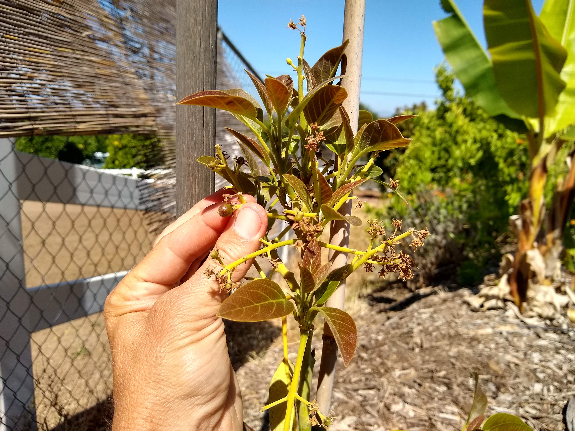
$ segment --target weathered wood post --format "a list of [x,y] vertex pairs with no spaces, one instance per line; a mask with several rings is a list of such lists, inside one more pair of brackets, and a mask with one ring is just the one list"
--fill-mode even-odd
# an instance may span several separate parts
[[[360,94],[363,42],[365,15],[365,0],[346,0],[344,16],[343,41],[350,39],[345,52],[347,59],[347,68],[342,84],[349,95],[343,104],[349,115],[352,129],[355,135],[357,131]],[[326,322],[324,329],[322,354],[319,373],[317,399],[321,413],[328,415],[330,410],[335,374],[335,366],[337,358],[337,345],[329,327]],[[330,243],[348,248],[350,227],[347,222],[337,221],[332,221],[330,232]],[[345,297],[345,280],[327,302],[327,306],[343,309]],[[332,270],[347,264],[347,254],[331,250],[330,257],[333,262]],[[351,214],[351,201],[341,207],[340,212],[347,215]]]
[[[186,96],[195,92],[216,89],[217,32],[217,0],[176,0],[176,97],[178,101]],[[214,191],[214,173],[205,168],[196,161],[199,156],[213,154],[215,142],[216,122],[215,109],[196,106],[179,105],[176,109],[176,207],[178,216],[184,213],[196,202]]]

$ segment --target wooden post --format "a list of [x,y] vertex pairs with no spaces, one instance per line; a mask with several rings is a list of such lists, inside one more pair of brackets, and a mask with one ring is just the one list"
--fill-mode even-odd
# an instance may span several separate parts
[[[343,41],[350,39],[345,52],[347,59],[347,68],[342,84],[347,91],[348,96],[343,105],[349,114],[352,130],[357,134],[360,93],[365,13],[365,0],[346,0],[344,16]],[[317,399],[320,410],[323,414],[328,415],[330,410],[335,374],[335,366],[337,358],[337,345],[327,323],[324,326],[322,354],[319,373]],[[335,221],[331,223],[330,234],[330,243],[348,248],[350,227],[347,222]],[[327,306],[343,309],[345,298],[345,282],[342,283],[326,303]],[[331,250],[330,257],[333,262],[332,270],[347,264],[347,254]],[[351,215],[351,201],[349,201],[339,209],[342,214]]]
[[0,209],[0,272],[0,431],[15,429],[36,429],[34,398],[34,382],[30,341],[31,331],[28,314],[31,308],[31,298],[26,289],[23,246],[20,211],[20,202],[17,189],[18,178],[22,173],[21,165],[17,159],[12,142],[7,139],[0,139],[0,194],[2,201]]
[[[216,89],[217,32],[217,0],[176,0],[176,97],[178,101],[186,96],[195,92]],[[197,162],[198,156],[214,154],[216,123],[215,109],[196,106],[177,105],[176,110],[176,208],[178,217],[184,213],[199,200],[213,192],[215,178],[213,173]]]

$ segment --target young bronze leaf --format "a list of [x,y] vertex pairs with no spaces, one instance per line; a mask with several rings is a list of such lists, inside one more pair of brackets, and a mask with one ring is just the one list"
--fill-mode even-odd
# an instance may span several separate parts
[[[320,190],[320,196],[318,200],[320,203],[324,202],[328,202],[331,198],[333,193],[329,184],[321,172],[317,168],[317,176],[319,184]],[[318,198],[317,196],[316,199]]]
[[304,252],[302,260],[302,266],[309,269],[312,274],[318,271],[321,265],[321,248],[317,240],[314,240],[309,243]]
[[399,115],[387,119],[386,121],[387,121],[393,124],[397,124],[401,122],[405,121],[409,119],[417,117],[417,115]]
[[332,198],[328,201],[326,205],[333,207],[346,195],[352,191],[353,189],[367,181],[367,179],[362,179],[357,181],[343,185],[333,193]]
[[344,216],[346,221],[352,225],[358,227],[362,225],[362,223],[361,219],[355,216],[354,216],[348,215],[350,216]]
[[[287,368],[285,363],[282,361],[276,370],[272,378],[269,389],[269,396],[266,404],[270,404],[281,399],[286,397],[288,393],[293,374],[293,364],[290,363]],[[270,408],[269,413],[270,431],[283,431],[287,407],[287,403],[284,402]],[[292,422],[295,415],[292,415]]]
[[309,195],[306,187],[304,183],[298,178],[290,174],[286,174],[282,176],[288,184],[292,187],[306,208],[307,210],[311,210]]
[[316,93],[305,107],[303,111],[306,119],[309,124],[315,123],[320,126],[328,122],[346,98],[347,96],[347,92],[343,87],[335,86],[325,86]]
[[356,147],[363,152],[367,148],[375,146],[376,144],[404,139],[400,132],[395,125],[385,120],[381,119],[381,120],[374,121],[368,124],[362,132],[357,134],[356,138]]
[[212,169],[215,168],[220,165],[220,161],[218,158],[211,156],[201,156],[196,160],[200,163]]
[[365,124],[367,124],[373,122],[373,116],[370,111],[364,110],[359,110],[358,119],[358,131]]
[[343,280],[353,271],[353,267],[351,264],[347,264],[347,265],[337,268],[330,272],[319,288],[316,290],[315,295],[316,298],[315,305],[323,305],[329,298],[337,288],[341,282]]
[[510,414],[504,413],[498,413],[491,416],[483,425],[481,429],[484,431],[533,431],[531,427],[524,423],[520,418]]
[[316,289],[320,287],[327,277],[330,271],[331,265],[330,263],[325,263],[327,264],[322,265],[317,272],[313,274],[315,282],[315,286],[314,289]]
[[342,120],[344,135],[346,147],[346,153],[352,153],[354,146],[354,138],[353,131],[351,127],[349,116],[347,112],[343,106],[340,106],[339,110]]
[[315,288],[315,281],[313,276],[310,270],[304,266],[300,265],[300,275],[301,285],[304,292],[307,293],[312,292]]
[[192,94],[179,101],[178,104],[204,106],[223,110],[252,119],[258,118],[258,108],[261,110],[258,105],[253,103],[252,97],[242,90],[212,90],[210,91],[204,91]]
[[279,115],[283,115],[287,108],[289,104],[290,99],[292,95],[292,88],[288,88],[281,80],[274,78],[269,77],[265,79],[265,85],[270,98],[272,104],[274,108]]
[[311,72],[311,68],[305,59],[303,59],[303,68],[305,77],[307,81],[307,90],[309,91],[317,85],[317,83],[314,78]]
[[241,133],[230,128],[225,129],[229,132],[243,144],[246,146],[256,155],[269,167],[270,165],[270,157],[266,150],[256,141],[246,136]]
[[338,77],[334,77],[322,82],[316,86],[306,94],[302,101],[298,103],[297,107],[293,109],[287,117],[285,122],[286,126],[290,129],[294,127],[299,119],[301,113],[305,107],[317,92],[322,88],[329,84]]
[[248,70],[244,69],[252,81],[261,98],[265,108],[269,115],[271,116],[273,107],[265,86],[257,77],[250,72]]
[[488,400],[486,396],[481,389],[479,385],[478,375],[476,373],[474,376],[475,382],[475,386],[473,402],[463,431],[473,431],[479,427],[483,421],[484,417],[488,404]]
[[267,279],[256,279],[241,286],[223,302],[218,311],[218,316],[229,320],[245,322],[254,322],[272,319],[285,316],[293,312],[294,310],[293,304],[287,300],[285,295],[279,285],[272,281]]
[[366,149],[365,152],[381,151],[393,149],[398,148],[407,147],[411,141],[411,139],[403,138],[399,138],[401,139],[387,141],[385,142],[381,142]]
[[323,315],[333,334],[343,359],[345,366],[348,366],[355,353],[357,342],[357,330],[356,325],[352,317],[344,311],[336,308],[326,307],[319,308],[319,310]]
[[310,73],[315,83],[320,83],[335,76],[344,52],[350,40],[346,40],[342,45],[331,49],[324,53],[311,69]]

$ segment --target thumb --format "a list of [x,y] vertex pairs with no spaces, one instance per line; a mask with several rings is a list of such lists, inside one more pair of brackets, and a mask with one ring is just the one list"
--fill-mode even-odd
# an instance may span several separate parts
[[[216,242],[215,249],[218,253],[221,263],[210,256],[190,279],[169,292],[170,300],[176,301],[181,314],[194,321],[215,320],[217,311],[222,301],[227,295],[225,291],[217,281],[217,276],[221,273],[222,265],[228,265],[260,249],[261,245],[260,239],[264,236],[268,225],[267,212],[259,205],[255,203],[246,203],[234,215],[227,224],[226,228]],[[230,278],[234,282],[240,281],[246,274],[253,262],[253,258],[235,267]],[[224,277],[227,281],[227,273]]]

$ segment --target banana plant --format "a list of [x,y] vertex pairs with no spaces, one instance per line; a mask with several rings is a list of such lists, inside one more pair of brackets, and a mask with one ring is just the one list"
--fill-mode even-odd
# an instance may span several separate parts
[[433,23],[436,35],[448,62],[470,98],[491,116],[510,129],[525,133],[529,151],[530,169],[528,196],[520,205],[521,226],[510,283],[511,293],[519,306],[525,302],[531,273],[529,262],[531,250],[538,249],[546,260],[548,268],[546,276],[550,277],[557,262],[564,228],[574,197],[575,175],[575,164],[571,163],[569,174],[559,184],[552,208],[547,217],[546,235],[541,234],[545,215],[544,190],[549,167],[554,163],[559,149],[568,142],[574,142],[575,118],[575,0],[546,0],[540,16],[536,15],[530,0],[484,0],[483,13],[484,27],[488,48],[487,53],[473,33],[453,0],[441,0],[441,6],[449,16]]

